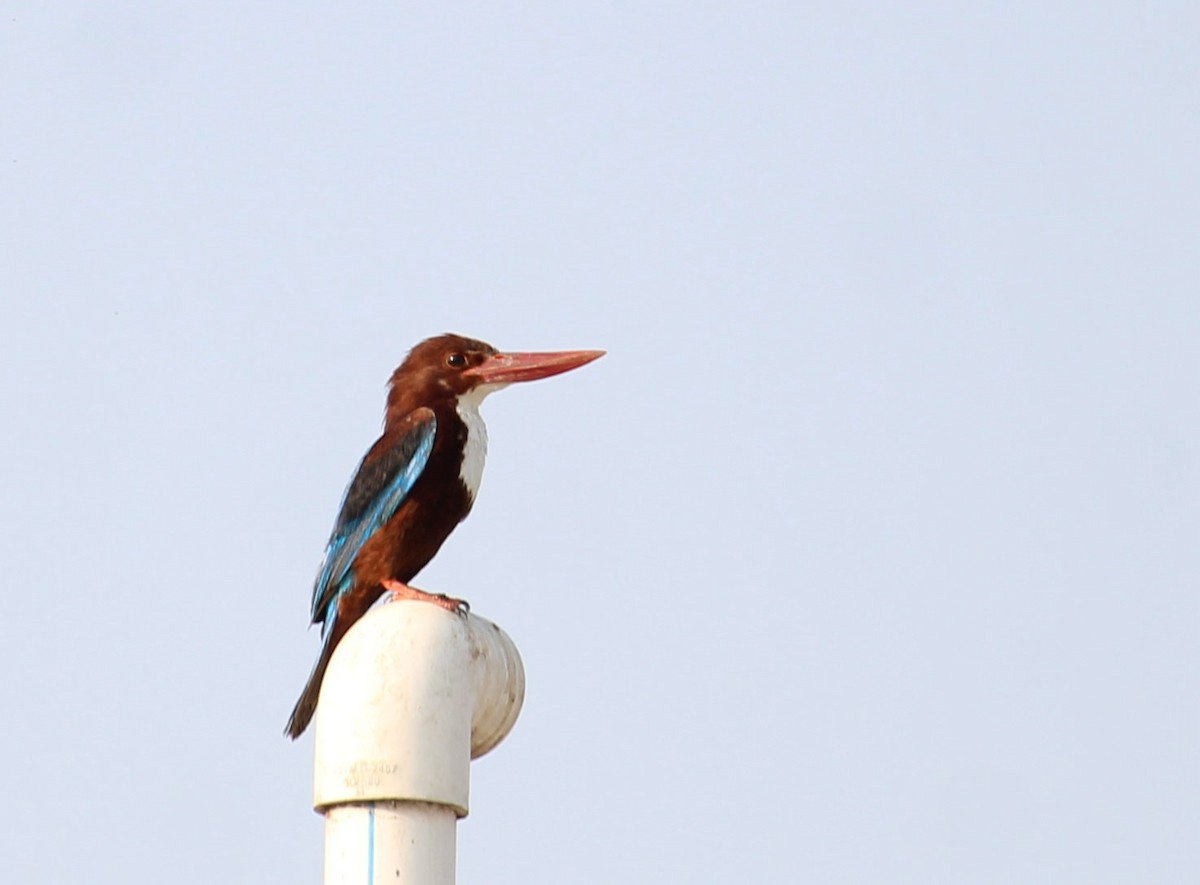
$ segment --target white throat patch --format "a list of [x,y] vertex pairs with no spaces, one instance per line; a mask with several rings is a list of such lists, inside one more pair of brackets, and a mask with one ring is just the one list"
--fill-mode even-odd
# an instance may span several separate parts
[[487,448],[487,429],[479,410],[481,403],[489,394],[506,386],[506,384],[489,384],[480,386],[458,398],[456,410],[467,429],[467,437],[460,476],[473,503],[480,487]]

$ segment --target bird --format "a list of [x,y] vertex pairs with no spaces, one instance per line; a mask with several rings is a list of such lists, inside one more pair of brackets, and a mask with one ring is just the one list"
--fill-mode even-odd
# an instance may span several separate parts
[[324,674],[336,646],[354,623],[387,592],[394,598],[431,602],[453,612],[466,612],[466,601],[420,590],[409,585],[472,508],[480,485],[487,446],[487,431],[478,407],[488,395],[513,383],[540,379],[578,368],[604,355],[601,349],[534,353],[501,352],[488,343],[448,332],[415,345],[390,378],[382,433],[360,461],[346,489],[312,590],[311,623],[320,625],[322,642],[318,657],[284,730],[293,741],[305,731],[314,715]]

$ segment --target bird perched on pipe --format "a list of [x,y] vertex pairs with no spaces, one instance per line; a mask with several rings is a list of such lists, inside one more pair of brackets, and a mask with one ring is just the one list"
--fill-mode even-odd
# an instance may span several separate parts
[[433,557],[451,532],[469,513],[480,484],[488,436],[478,409],[485,396],[512,383],[544,378],[577,368],[602,356],[605,351],[593,350],[535,353],[501,353],[487,343],[447,333],[418,343],[391,376],[382,435],[366,453],[347,487],[313,588],[311,622],[321,625],[323,646],[284,732],[295,740],[307,727],[315,711],[321,683],[334,649],[350,627],[387,591],[396,599],[418,599],[458,612],[467,609],[464,601],[422,591],[408,584]]

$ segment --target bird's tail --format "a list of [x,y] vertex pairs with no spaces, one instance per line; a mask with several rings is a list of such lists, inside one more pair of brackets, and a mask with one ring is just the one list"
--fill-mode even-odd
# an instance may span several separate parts
[[329,606],[322,624],[323,641],[319,655],[285,728],[285,734],[294,740],[304,732],[312,720],[317,704],[324,675],[336,647],[352,625],[373,605],[383,591],[381,586],[363,592],[356,591],[339,594]]
[[325,672],[337,643],[344,631],[339,631],[335,629],[327,632],[319,654],[302,692],[294,707],[285,729],[285,734],[293,740],[297,739],[306,729],[310,723],[314,714]]

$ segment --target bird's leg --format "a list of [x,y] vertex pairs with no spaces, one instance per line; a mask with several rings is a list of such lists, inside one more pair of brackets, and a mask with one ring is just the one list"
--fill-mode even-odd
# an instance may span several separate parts
[[392,600],[414,600],[432,603],[453,613],[469,613],[470,606],[467,601],[453,598],[443,594],[431,594],[396,580],[388,579],[381,582],[382,586],[392,594]]

